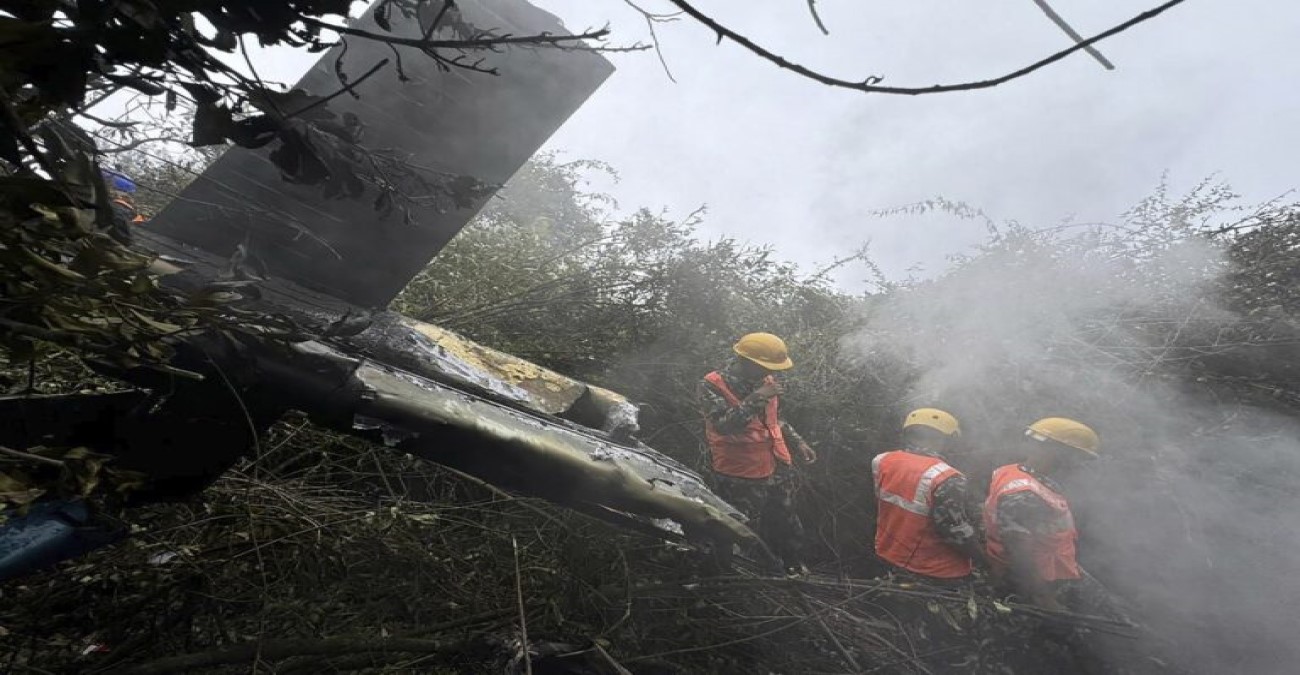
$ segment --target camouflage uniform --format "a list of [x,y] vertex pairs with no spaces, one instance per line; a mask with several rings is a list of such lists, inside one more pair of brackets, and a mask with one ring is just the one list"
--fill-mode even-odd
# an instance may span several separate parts
[[[751,401],[747,404],[744,399],[761,384],[762,378],[750,381],[744,380],[738,361],[734,360],[718,371],[727,385],[742,401],[740,406],[731,406],[720,392],[706,381],[701,380],[697,388],[697,396],[702,414],[711,420],[718,432],[724,434],[741,434],[751,419],[764,415],[766,401]],[[789,447],[794,448],[805,442],[789,423],[781,419],[781,429]]]
[[[1125,639],[1113,638],[1087,629],[1058,626],[1045,623],[1038,627],[1043,637],[1053,640],[1066,649],[1073,659],[1077,668],[1084,673],[1118,673],[1131,672],[1124,664],[1132,664],[1132,659],[1122,657],[1128,646]],[[1025,491],[1006,495],[998,502],[997,523],[1002,536],[1044,536],[1052,530],[1050,522],[1055,516],[1050,507],[1033,492]],[[1113,595],[1085,571],[1080,579],[1051,582],[1052,591],[1060,603],[1069,611],[1131,622]],[[1032,475],[1052,491],[1063,494],[1060,485],[1051,478],[1024,465],[1020,465],[1021,469]]]
[[[974,632],[979,628],[962,607],[958,608],[949,603],[923,603],[914,598],[885,596],[878,600],[879,605],[895,617],[907,633],[917,640],[942,647],[933,653],[918,656],[918,663],[937,673],[977,672],[972,668],[981,661]],[[979,520],[969,496],[969,482],[963,474],[958,473],[945,480],[931,492],[930,518],[940,539],[957,550],[976,555],[981,544],[980,530],[975,525]],[[891,566],[887,578],[892,584],[915,585],[922,588],[969,589],[973,580],[971,576],[949,579],[934,578]],[[906,452],[945,460],[939,453],[918,448],[904,448]]]
[[[996,514],[999,531],[1007,535],[1021,535],[1028,536],[1047,535],[1051,530],[1050,523],[1054,516],[1048,504],[1040,497],[1031,491],[1023,491],[1007,494],[999,499]],[[1059,484],[1049,477],[1021,464],[1020,469],[1033,476],[1049,489],[1063,495]]]
[[[940,539],[955,549],[965,552],[973,558],[978,554],[981,544],[980,533],[975,524],[981,521],[970,497],[968,481],[964,474],[958,473],[944,481],[933,490],[930,518]],[[928,451],[908,448],[906,452],[933,457],[944,460],[940,454]]]
[[[768,478],[753,479],[714,474],[717,494],[749,518],[755,531],[788,568],[802,564],[801,556],[803,527],[794,507],[794,495],[798,477],[791,466],[778,462],[775,473]],[[763,416],[766,406],[766,401],[746,401],[746,397],[761,384],[762,379],[746,380],[741,373],[739,361],[734,360],[719,371],[725,383],[743,402],[733,407],[718,390],[706,381],[701,380],[696,390],[701,414],[711,421],[717,431],[723,434],[740,434],[752,418]],[[782,419],[779,425],[788,446],[794,451],[805,442],[789,423]]]
[[[996,516],[999,530],[1004,536],[1045,536],[1052,530],[1051,521],[1055,516],[1048,504],[1030,490],[1004,495],[999,501]],[[1085,573],[1083,579],[1054,582],[1054,588],[1059,600],[1072,611],[1128,620],[1115,604],[1113,597],[1097,582]],[[1063,494],[1060,485],[1051,478],[1024,465],[1019,468],[1032,475],[1052,491]]]

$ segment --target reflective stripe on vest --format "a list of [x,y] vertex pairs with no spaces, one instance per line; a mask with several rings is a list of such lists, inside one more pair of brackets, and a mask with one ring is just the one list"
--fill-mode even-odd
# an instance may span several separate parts
[[935,483],[935,479],[946,472],[957,473],[955,469],[941,460],[932,457],[935,463],[922,473],[915,486],[908,496],[897,494],[882,487],[880,479],[880,466],[884,458],[891,453],[883,453],[874,458],[872,464],[873,477],[879,499],[921,516],[930,516],[930,496]]
[[1081,578],[1076,553],[1077,532],[1067,499],[1013,463],[999,468],[994,473],[985,507],[984,517],[988,554],[995,565],[1006,568],[1010,563],[997,521],[998,507],[1003,497],[1020,492],[1031,492],[1040,498],[1053,513],[1047,524],[1047,531],[1036,536],[1031,543],[1034,568],[1040,579],[1047,581]]
[[[705,419],[706,440],[709,446],[713,470],[720,474],[734,477],[760,479],[772,476],[778,462],[791,465],[791,458],[780,427],[778,398],[774,397],[769,400],[762,416],[749,419],[742,433],[729,435],[718,432],[710,419]],[[740,406],[741,400],[729,387],[719,372],[713,371],[703,378],[718,391],[731,406]],[[773,379],[768,376],[763,382],[769,382]]]
[[893,565],[920,575],[946,579],[963,577],[971,574],[972,566],[970,558],[941,539],[930,516],[934,492],[943,482],[960,473],[939,458],[902,451],[893,451],[878,455],[872,460],[873,481],[877,498],[877,516],[875,546],[877,555]]

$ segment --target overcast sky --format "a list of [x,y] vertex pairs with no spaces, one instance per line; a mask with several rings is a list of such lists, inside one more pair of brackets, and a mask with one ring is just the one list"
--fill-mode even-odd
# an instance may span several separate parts
[[[981,224],[944,217],[879,220],[869,212],[941,195],[978,206],[997,218],[1048,225],[1070,215],[1087,221],[1112,219],[1153,189],[1166,169],[1173,188],[1183,189],[1216,172],[1251,199],[1266,200],[1297,186],[1295,153],[1300,146],[1300,5],[1273,0],[1192,0],[1099,46],[1118,67],[1109,73],[1082,53],[1022,80],[980,92],[914,97],[867,95],[805,81],[713,36],[689,19],[658,27],[663,53],[678,82],[670,82],[654,54],[613,55],[618,71],[548,144],[568,157],[607,160],[623,177],[611,190],[625,207],[665,207],[678,216],[707,203],[706,234],[724,234],[772,244],[783,257],[811,264],[842,254],[867,240],[887,271],[896,274],[919,262],[932,271],[983,235]],[[819,0],[818,6],[831,34],[819,34],[803,0],[698,1],[699,8],[792,59],[850,79],[882,74],[895,85],[927,85],[999,75],[1068,45],[1068,40],[1030,0],[876,2]],[[571,31],[610,23],[617,42],[630,43],[648,37],[643,19],[620,0],[533,0],[564,19]],[[1054,0],[1053,6],[1087,36],[1158,4],[1155,0]],[[661,0],[642,0],[645,8],[668,12],[672,5]]]
[[[995,218],[1048,227],[1069,216],[1085,222],[1111,220],[1154,189],[1165,171],[1178,192],[1215,173],[1253,201],[1270,199],[1300,186],[1295,167],[1300,137],[1300,3],[1271,0],[1191,0],[1098,46],[1118,67],[1112,72],[1080,53],[1025,78],[988,90],[916,97],[873,95],[830,88],[786,72],[728,42],[716,45],[711,32],[687,18],[659,27],[659,39],[677,83],[669,80],[654,53],[611,54],[618,69],[546,146],[568,158],[606,160],[622,174],[620,183],[596,185],[614,194],[624,208],[664,208],[677,217],[707,204],[706,237],[731,236],[773,246],[782,257],[812,266],[845,254],[869,240],[877,261],[894,277],[919,264],[930,273],[942,268],[946,255],[964,250],[984,237],[983,225],[946,216],[878,219],[871,212],[939,196],[977,206]],[[922,85],[979,79],[1013,70],[1069,45],[1069,41],[1030,0],[871,2],[860,0],[817,0],[830,35],[818,32],[803,0],[696,0],[702,10],[790,59],[848,78],[884,75],[888,85]],[[561,17],[572,31],[610,24],[616,45],[649,40],[645,21],[622,0],[531,0]],[[1085,35],[1092,35],[1158,4],[1160,0],[1053,0],[1053,6]],[[292,81],[316,59],[312,54],[267,50],[264,75]],[[652,11],[672,11],[666,0],[636,0]],[[862,273],[840,279],[853,287]]]

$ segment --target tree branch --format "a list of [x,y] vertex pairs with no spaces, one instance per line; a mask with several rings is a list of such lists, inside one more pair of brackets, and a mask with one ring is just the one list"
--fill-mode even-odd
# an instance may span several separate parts
[[807,6],[814,21],[819,30],[825,35],[829,35],[829,31],[823,22],[816,8],[816,0],[807,0]]
[[521,650],[525,667],[525,675],[533,675],[527,627],[526,610],[522,588],[522,580],[520,570],[518,540],[512,536],[511,540],[514,559],[515,587],[519,615],[520,637]]
[[1083,41],[1029,65],[1001,76],[975,81],[926,87],[896,87],[879,85],[881,77],[873,76],[861,81],[852,81],[831,76],[793,62],[757,44],[748,38],[728,28],[701,12],[686,0],[668,0],[674,5],[690,16],[716,33],[719,40],[729,39],[751,52],[781,67],[804,77],[829,86],[871,93],[914,95],[943,93],[991,88],[1025,76],[1054,63],[1074,53],[1156,17],[1175,6],[1182,4],[1186,0],[1171,0]]
[[660,22],[665,23],[676,21],[679,13],[667,14],[656,14],[644,9],[631,0],[623,1],[640,13],[646,22],[656,54],[669,80],[677,83],[664,57],[654,24]]
[[58,467],[64,467],[65,463],[59,460],[12,449],[4,446],[0,446],[0,454],[22,460]]
[[443,5],[435,16],[433,20],[425,30],[423,36],[424,40],[429,40],[437,29],[443,19],[450,9],[454,7],[454,0],[444,0]]
[[158,142],[176,143],[182,145],[189,146],[184,140],[170,137],[147,137],[137,139],[125,144],[121,144],[114,148],[104,149],[99,149],[100,153],[105,155],[114,154],[118,154],[130,151],[149,143]]
[[608,27],[575,35],[560,35],[542,34],[522,36],[505,35],[501,36],[486,36],[479,38],[455,40],[430,40],[419,38],[405,38],[393,35],[388,35],[335,24],[304,16],[301,21],[307,25],[347,35],[403,46],[411,47],[427,51],[439,49],[488,49],[499,46],[518,45],[554,45],[558,46],[590,39],[602,39],[610,34]]
[[329,95],[315,101],[294,112],[285,115],[285,119],[297,117],[309,111],[326,104],[344,93],[349,93],[356,97],[355,88],[371,77],[383,67],[389,63],[389,59],[383,58],[355,80],[349,83],[345,82],[341,83],[341,88]]
[[94,115],[82,109],[74,114],[84,117],[105,127],[126,130],[139,125],[139,122],[123,122],[111,120],[107,120]]
[[[1083,42],[1084,38],[1076,31],[1044,0],[1032,0],[1057,26],[1077,43]],[[1093,46],[1089,45],[1084,47],[1085,51],[1100,63],[1106,70],[1114,70],[1115,66]]]

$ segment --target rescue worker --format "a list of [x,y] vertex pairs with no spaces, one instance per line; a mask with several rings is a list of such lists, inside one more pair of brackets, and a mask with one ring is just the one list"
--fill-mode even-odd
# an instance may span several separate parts
[[134,201],[134,197],[137,187],[134,181],[119,171],[102,168],[101,172],[109,192],[110,201],[113,211],[114,219],[119,227],[130,225],[138,225],[145,222],[145,218],[139,213]]
[[969,498],[968,483],[965,476],[946,462],[944,456],[960,436],[960,424],[953,415],[935,408],[923,408],[910,412],[903,422],[902,449],[879,454],[872,461],[873,482],[877,503],[875,550],[879,557],[903,572],[939,582],[953,582],[971,575],[974,560],[982,560],[983,556]]
[[707,374],[699,384],[697,391],[718,494],[749,517],[756,532],[780,560],[788,573],[807,572],[800,557],[802,525],[794,509],[793,494],[795,476],[790,448],[794,448],[802,462],[810,464],[817,460],[815,452],[781,416],[779,410],[782,386],[772,374],[793,367],[784,340],[770,333],[751,333],[742,337],[734,346],[735,357],[722,368]]
[[[1070,418],[1050,417],[1033,422],[1025,432],[1024,461],[995,469],[984,509],[988,556],[994,576],[1021,597],[1045,609],[1099,616],[1133,624],[1120,602],[1078,564],[1076,548],[1078,535],[1068,500],[1058,483],[1100,455],[1100,438],[1091,427]],[[1087,675],[1116,675],[1132,672],[1162,672],[1163,665],[1129,651],[1135,643],[1086,629],[1040,624],[1040,636],[1065,648],[1074,659],[1075,671]],[[1016,638],[1010,649],[1023,652],[1023,638]]]
[[994,574],[1031,602],[1052,610],[1063,610],[1062,598],[1080,589],[1084,574],[1076,558],[1077,532],[1069,504],[1057,481],[1070,474],[1083,463],[1098,457],[1100,444],[1098,435],[1085,424],[1066,418],[1053,417],[1038,420],[1026,429],[1026,456],[1021,463],[1005,465],[994,471],[984,510],[984,523],[987,536],[987,552]]

